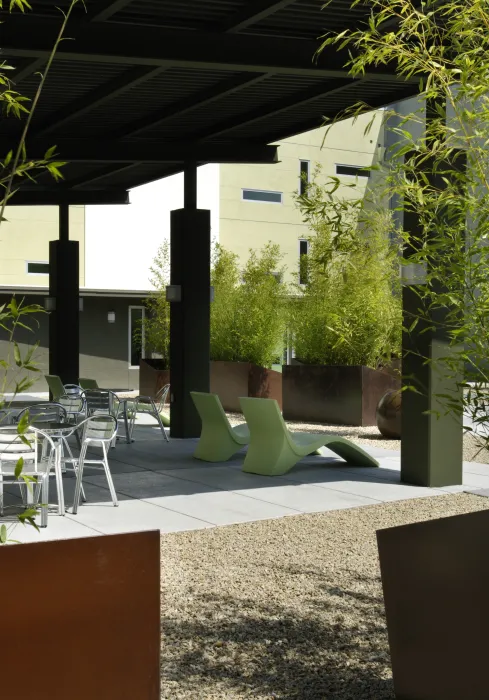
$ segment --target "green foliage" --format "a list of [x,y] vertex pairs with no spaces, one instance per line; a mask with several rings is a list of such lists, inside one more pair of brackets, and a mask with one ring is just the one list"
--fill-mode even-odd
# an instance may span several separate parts
[[[417,332],[424,327],[435,330],[439,339],[444,339],[445,355],[436,359],[424,358],[426,362],[435,362],[437,371],[459,382],[457,391],[438,396],[442,411],[463,409],[487,429],[489,422],[488,388],[489,384],[488,350],[489,346],[489,174],[487,150],[489,137],[489,6],[486,0],[428,0],[421,5],[411,0],[373,0],[369,24],[361,29],[326,36],[324,44],[348,48],[351,52],[350,70],[352,75],[361,75],[372,66],[389,65],[402,79],[418,79],[423,98],[409,115],[386,112],[387,125],[398,139],[387,155],[384,193],[387,198],[396,195],[402,209],[413,214],[419,221],[418,232],[400,231],[404,241],[406,262],[425,272],[425,283],[412,288],[418,295],[418,308],[410,320],[408,331]],[[359,104],[349,114],[365,111],[368,106]],[[460,386],[465,389],[461,400]]]
[[140,346],[145,348],[146,352],[156,353],[165,362],[165,367],[169,367],[170,318],[170,305],[166,298],[166,287],[170,282],[170,247],[168,241],[164,241],[159,248],[151,270],[152,276],[150,281],[155,290],[145,302],[146,314],[143,326],[136,329],[136,340]]
[[291,308],[290,326],[293,333],[296,357],[301,361],[310,364],[347,365],[364,365],[376,368],[399,354],[401,342],[401,308],[397,251],[388,238],[393,224],[387,212],[365,209],[363,199],[345,199],[337,196],[338,178],[331,178],[323,185],[318,182],[319,170],[304,195],[297,195],[296,203],[312,232],[309,241],[309,255],[301,261],[301,277],[307,281],[304,285],[297,284]]
[[214,289],[214,302],[211,307],[211,359],[219,360],[251,362],[269,368],[281,355],[286,325],[286,287],[282,281],[283,271],[280,267],[281,257],[279,246],[269,243],[259,251],[250,250],[250,255],[241,275],[237,256],[217,245],[213,259],[212,282]]

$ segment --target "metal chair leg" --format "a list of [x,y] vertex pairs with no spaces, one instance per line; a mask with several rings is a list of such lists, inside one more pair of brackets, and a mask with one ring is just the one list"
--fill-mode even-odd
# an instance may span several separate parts
[[76,482],[75,489],[72,512],[73,514],[77,514],[80,498],[82,483],[84,465],[84,461],[86,454],[88,444],[84,443],[81,449],[77,472],[76,473]]
[[101,443],[103,454],[103,464],[109,488],[113,502],[113,506],[118,506],[118,501],[109,466],[107,457],[107,453],[105,443]]
[[49,473],[48,473],[42,477],[41,494],[41,501],[42,499],[41,508],[41,527],[47,527],[48,522],[49,502]]

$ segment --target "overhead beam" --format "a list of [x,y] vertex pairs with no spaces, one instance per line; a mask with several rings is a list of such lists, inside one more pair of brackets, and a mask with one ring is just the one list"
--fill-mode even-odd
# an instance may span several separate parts
[[62,204],[81,205],[108,205],[129,204],[129,193],[124,189],[107,189],[82,191],[66,189],[59,186],[47,188],[37,186],[32,189],[19,189],[8,202],[8,207],[14,206],[35,205],[58,205]]
[[118,166],[108,165],[97,169],[83,176],[67,180],[66,184],[71,188],[85,187],[108,177],[131,170],[141,164],[139,163],[126,163]]
[[126,71],[112,80],[100,86],[51,115],[42,123],[31,131],[31,135],[43,135],[56,130],[68,122],[78,118],[109,101],[164,72],[166,68],[148,68],[141,65]]
[[178,101],[169,107],[162,109],[138,120],[119,130],[111,132],[113,138],[122,138],[129,135],[133,136],[151,128],[158,127],[170,120],[188,113],[198,108],[199,109],[217,100],[262,81],[268,74],[259,74],[255,76],[246,73],[226,79],[191,96]]
[[14,70],[13,74],[6,76],[15,84],[19,83],[26,78],[41,70],[45,65],[46,62],[44,58],[40,59],[35,59],[31,61],[27,61],[21,66],[15,70]]
[[238,32],[260,21],[293,3],[296,0],[281,0],[277,1],[263,0],[255,0],[247,3],[244,7],[233,14],[221,25],[221,31],[226,32]]
[[[348,76],[347,64],[351,58],[348,50],[337,51],[334,47],[328,47],[313,61],[318,45],[316,41],[254,35],[219,33],[205,33],[196,31],[168,30],[159,27],[118,24],[71,22],[70,27],[70,36],[73,40],[62,42],[57,51],[57,58],[79,62],[123,64],[189,68],[239,72],[266,73],[332,78]],[[12,15],[9,19],[9,31],[2,40],[2,48],[8,55],[38,58],[48,57],[59,28],[57,20],[49,18]],[[393,81],[397,79],[394,65],[389,66],[379,65],[371,68],[368,73],[380,80]]]
[[99,1],[97,8],[93,10],[91,14],[88,17],[89,21],[96,22],[102,22],[111,18],[114,14],[123,9],[128,5],[129,5],[132,0],[107,0],[101,4]]
[[345,90],[351,87],[356,81],[349,79],[340,79],[333,81],[329,81],[321,85],[310,88],[277,101],[269,105],[252,110],[246,114],[233,117],[206,129],[196,134],[191,135],[193,139],[197,140],[219,136],[233,130],[270,117],[299,106],[305,105],[322,97],[326,97]]
[[[73,140],[59,140],[56,145],[56,156],[71,163],[81,162],[86,163],[124,163],[133,162],[156,163],[178,163],[191,160],[201,163],[277,163],[277,147],[253,142],[227,142],[212,144],[205,143],[144,141],[125,143],[115,141],[87,139]],[[33,139],[28,142],[27,157],[34,160],[41,159],[52,144],[49,140]],[[0,152],[8,152],[12,147],[12,141],[0,138]]]

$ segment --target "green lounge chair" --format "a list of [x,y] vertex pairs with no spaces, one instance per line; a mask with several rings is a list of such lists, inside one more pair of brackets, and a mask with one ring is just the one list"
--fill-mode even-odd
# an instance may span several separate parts
[[90,378],[79,378],[79,385],[82,389],[87,390],[96,390],[100,388],[98,385],[98,381]]
[[250,431],[250,441],[243,467],[243,471],[257,474],[274,476],[286,473],[302,458],[315,452],[325,445],[345,460],[349,464],[360,467],[379,467],[378,462],[362,449],[345,438],[332,435],[304,433],[291,433],[286,425],[276,401],[272,399],[240,398],[240,403]]
[[52,395],[52,401],[57,402],[62,395],[63,397],[66,393],[64,386],[59,376],[55,375],[44,375],[50,391]]
[[200,439],[193,456],[198,459],[210,462],[221,462],[229,459],[249,442],[249,431],[246,424],[241,424],[235,427],[231,426],[220,402],[219,397],[215,394],[196,392],[190,392],[195,405],[202,421],[202,429]]

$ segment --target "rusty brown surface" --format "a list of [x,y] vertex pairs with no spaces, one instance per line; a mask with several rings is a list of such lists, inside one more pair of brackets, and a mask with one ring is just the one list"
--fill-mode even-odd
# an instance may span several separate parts
[[486,700],[489,696],[487,677],[489,610],[488,594],[489,586],[489,560],[487,556],[489,537],[489,510],[377,531],[377,535],[395,690],[397,700]]
[[0,659],[1,679],[1,697],[6,700],[15,700],[32,695],[37,700],[160,700],[160,536],[158,531],[145,532],[0,547],[0,594],[2,603],[2,651]]
[[288,420],[306,421],[330,424],[361,426],[376,425],[376,408],[380,399],[387,390],[400,387],[399,380],[384,372],[360,366],[289,365],[283,367],[283,408],[284,418]]
[[[158,360],[145,360],[140,360],[139,383],[139,394],[143,396],[149,396],[154,399],[156,398],[158,393],[163,386],[170,383],[170,369],[162,369],[163,362]],[[169,395],[167,401],[169,403]]]

